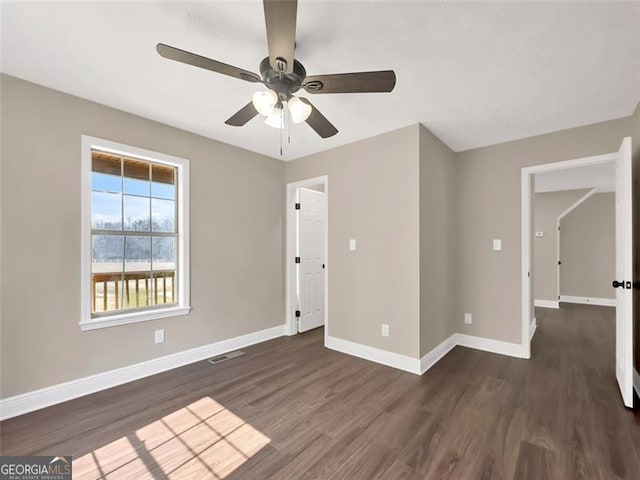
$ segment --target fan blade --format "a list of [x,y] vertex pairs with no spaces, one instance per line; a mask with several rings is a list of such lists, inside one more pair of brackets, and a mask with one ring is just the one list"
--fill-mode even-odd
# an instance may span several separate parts
[[[296,27],[297,7],[297,0],[263,0],[269,56],[271,66],[277,71],[281,71],[287,74],[293,72]],[[282,59],[287,62],[285,66],[281,64],[277,59]]]
[[394,89],[396,81],[396,77],[393,70],[364,72],[306,76],[303,86],[307,92],[314,94],[331,93],[361,93],[390,92]]
[[252,72],[205,57],[186,51],[160,43],[156,47],[157,52],[163,57],[169,59],[205,69],[250,82],[257,83],[262,83],[261,77]]
[[306,122],[321,138],[328,138],[338,133],[337,128],[327,120],[321,112],[317,110],[310,101],[302,97],[298,97],[302,101],[312,107],[312,111]]
[[253,102],[249,102],[248,104],[243,107],[237,112],[227,120],[224,122],[228,125],[233,126],[242,126],[244,125],[258,114],[258,113],[253,104]]

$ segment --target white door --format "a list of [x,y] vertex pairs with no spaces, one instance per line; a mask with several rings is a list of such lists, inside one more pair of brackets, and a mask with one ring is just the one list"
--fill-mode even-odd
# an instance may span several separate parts
[[633,407],[633,385],[632,381],[633,361],[633,343],[632,334],[633,330],[632,291],[633,282],[632,219],[632,176],[631,137],[626,137],[623,141],[616,160],[616,220],[615,224],[616,246],[616,277],[613,285],[616,289],[616,376],[625,406]]
[[324,322],[324,277],[325,267],[324,263],[325,221],[325,193],[300,187],[298,191],[298,202],[300,206],[298,213],[298,229],[297,256],[300,260],[298,267],[298,309],[300,313],[298,324],[298,331],[302,332],[322,326]]

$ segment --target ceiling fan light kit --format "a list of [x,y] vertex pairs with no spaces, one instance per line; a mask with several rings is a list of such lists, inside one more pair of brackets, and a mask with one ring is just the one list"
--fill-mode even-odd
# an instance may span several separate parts
[[242,126],[259,114],[266,117],[265,124],[280,129],[284,128],[285,108],[288,112],[290,123],[297,124],[305,122],[322,138],[328,138],[338,133],[337,129],[308,99],[293,95],[302,88],[309,94],[390,92],[394,89],[396,81],[395,73],[391,70],[307,76],[305,68],[294,56],[297,10],[297,0],[263,0],[269,56],[263,59],[259,66],[261,75],[183,50],[160,43],[156,47],[158,53],[165,58],[212,71],[249,82],[263,84],[267,89],[255,93],[251,101],[228,119],[225,123],[231,126]]
[[291,95],[287,101],[283,102],[279,99],[277,94],[272,90],[257,91],[253,96],[252,103],[258,113],[266,117],[265,123],[270,126],[277,128],[283,128],[283,121],[278,122],[275,117],[282,118],[283,114],[284,105],[286,105],[292,123],[297,124],[305,122],[310,115],[312,111],[311,105],[300,100],[297,96]]

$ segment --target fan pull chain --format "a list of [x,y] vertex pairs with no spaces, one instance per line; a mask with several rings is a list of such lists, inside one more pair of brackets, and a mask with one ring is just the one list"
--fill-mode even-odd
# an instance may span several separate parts
[[288,120],[287,124],[288,126],[288,144],[291,144],[291,124],[292,122],[291,117],[291,113],[288,109],[289,114],[287,118]]
[[[280,156],[284,155],[283,154],[283,128],[280,128]],[[284,116],[284,108],[282,108],[280,114],[281,118],[280,119],[280,125],[283,126]]]

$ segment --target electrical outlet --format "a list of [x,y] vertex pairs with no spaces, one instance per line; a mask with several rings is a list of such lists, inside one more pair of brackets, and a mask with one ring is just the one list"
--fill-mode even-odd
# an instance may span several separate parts
[[472,314],[470,313],[465,313],[464,316],[464,323],[467,324],[472,324]]
[[389,325],[387,324],[381,324],[381,335],[384,337],[389,337]]
[[537,232],[536,232],[535,236],[538,238],[544,237],[544,232],[540,231],[539,231]]
[[159,329],[161,330],[155,330],[155,344],[159,344],[164,343],[165,339],[165,333],[164,329]]

